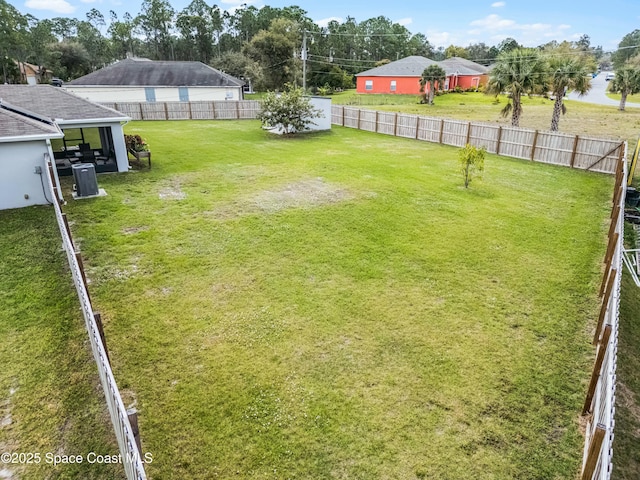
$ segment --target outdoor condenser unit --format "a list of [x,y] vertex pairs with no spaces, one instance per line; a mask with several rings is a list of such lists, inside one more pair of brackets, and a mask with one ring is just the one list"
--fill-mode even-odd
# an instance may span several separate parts
[[72,170],[76,187],[76,192],[78,197],[82,197],[98,195],[99,191],[95,169],[95,165],[87,163],[88,164],[78,164],[72,165]]

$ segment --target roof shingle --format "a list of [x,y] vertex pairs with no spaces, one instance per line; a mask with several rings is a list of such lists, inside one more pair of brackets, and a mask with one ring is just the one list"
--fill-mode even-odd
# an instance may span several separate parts
[[126,115],[77,96],[61,88],[47,85],[0,85],[0,99],[21,108],[50,119],[59,119],[58,123],[74,120],[103,120],[124,121],[130,119]]
[[188,86],[231,87],[242,87],[245,82],[199,62],[175,61],[152,61],[145,59],[126,59],[113,64],[67,83],[74,86],[155,86],[169,86],[173,87]]

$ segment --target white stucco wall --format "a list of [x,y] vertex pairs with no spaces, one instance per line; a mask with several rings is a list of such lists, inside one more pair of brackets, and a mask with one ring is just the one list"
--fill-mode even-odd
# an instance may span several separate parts
[[[133,87],[129,86],[117,87],[91,86],[79,86],[67,85],[63,87],[73,93],[83,98],[100,103],[123,102],[146,102],[145,87]],[[196,101],[238,100],[242,100],[242,87],[189,87],[189,101]],[[179,90],[177,87],[153,87],[155,90],[156,102],[175,102],[180,101]]]
[[[0,191],[0,209],[8,209],[47,204],[53,200],[47,189],[44,155],[50,151],[45,140],[24,142],[0,143]],[[47,196],[44,196],[40,175],[35,173],[35,166],[41,166],[43,179]]]

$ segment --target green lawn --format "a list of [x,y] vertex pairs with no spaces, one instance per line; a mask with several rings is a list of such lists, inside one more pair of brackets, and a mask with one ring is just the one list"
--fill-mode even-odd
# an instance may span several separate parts
[[150,478],[221,478],[503,479],[573,478],[580,468],[583,441],[578,420],[594,356],[591,341],[613,180],[606,176],[488,155],[485,176],[464,190],[454,148],[343,129],[291,139],[268,136],[256,122],[132,122],[126,129],[147,138],[154,155],[153,170],[98,177],[108,197],[69,203],[67,210],[83,252],[96,308],[102,312],[115,373],[127,403],[138,402],[143,450],[153,453]]
[[27,465],[0,462],[0,478],[31,480],[54,479],[110,479],[123,478],[124,472],[120,466],[101,464],[53,465],[47,462],[47,454],[86,456],[90,453],[116,455],[118,450],[87,339],[87,335],[64,255],[60,248],[61,242],[52,208],[40,207],[0,212],[0,319],[0,453],[40,453],[40,464],[35,456],[28,458],[34,463]]

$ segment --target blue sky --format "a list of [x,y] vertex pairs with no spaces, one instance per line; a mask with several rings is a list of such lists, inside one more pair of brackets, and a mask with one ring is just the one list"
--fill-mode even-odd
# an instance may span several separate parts
[[[243,3],[251,4],[259,8],[267,4],[273,7],[297,5],[306,10],[311,18],[320,24],[331,19],[343,20],[348,16],[354,17],[358,22],[381,15],[404,25],[413,33],[425,33],[432,44],[445,47],[451,44],[466,46],[471,43],[484,42],[489,45],[497,44],[506,37],[512,37],[526,46],[536,46],[552,40],[574,40],[585,34],[590,36],[592,45],[600,45],[606,50],[614,50],[622,37],[640,26],[640,5],[638,0],[580,1],[571,0],[485,1],[481,0],[427,1],[406,0],[401,2],[374,0],[273,1],[269,0],[216,0],[221,9],[232,9]],[[21,13],[30,13],[38,18],[49,18],[57,16],[72,16],[81,19],[90,8],[97,8],[107,17],[110,9],[121,15],[126,11],[135,16],[140,10],[141,0],[9,0]],[[169,0],[176,11],[184,8],[191,0]]]

